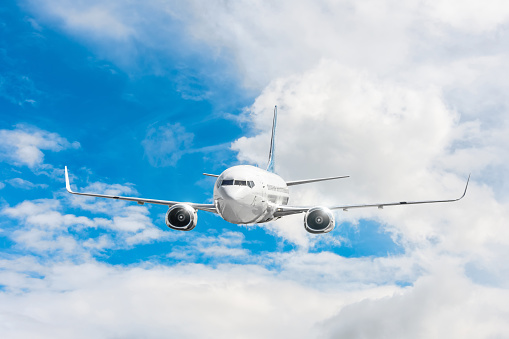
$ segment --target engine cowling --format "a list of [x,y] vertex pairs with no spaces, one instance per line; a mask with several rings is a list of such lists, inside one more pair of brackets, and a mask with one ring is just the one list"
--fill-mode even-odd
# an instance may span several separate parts
[[167,226],[172,229],[176,230],[185,231],[189,231],[195,228],[197,221],[197,213],[195,209],[188,205],[184,204],[178,204],[169,208],[166,214],[165,221]]
[[307,232],[316,234],[321,233],[327,233],[333,230],[335,226],[335,222],[333,214],[329,209],[322,207],[315,207],[308,210],[304,218],[304,225]]

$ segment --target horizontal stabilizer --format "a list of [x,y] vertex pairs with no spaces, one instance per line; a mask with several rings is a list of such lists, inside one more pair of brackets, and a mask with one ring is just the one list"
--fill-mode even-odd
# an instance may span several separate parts
[[203,175],[213,177],[219,177],[219,175],[204,173],[202,173]]
[[289,186],[304,184],[316,182],[332,180],[346,178],[350,177],[348,176],[339,176],[335,177],[320,178],[303,180],[291,181],[289,181],[286,183],[288,187]]

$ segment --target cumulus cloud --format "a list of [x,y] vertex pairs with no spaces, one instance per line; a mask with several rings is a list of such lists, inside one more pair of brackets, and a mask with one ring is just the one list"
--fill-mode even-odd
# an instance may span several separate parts
[[[338,219],[356,223],[363,218],[374,219],[395,227],[404,234],[403,240],[416,245],[438,240],[451,249],[461,251],[473,248],[484,248],[491,241],[500,242],[495,235],[504,232],[506,204],[495,200],[489,188],[476,186],[476,179],[499,163],[500,156],[485,155],[483,140],[471,134],[477,127],[475,122],[461,119],[457,111],[449,108],[443,100],[440,91],[432,87],[426,90],[405,86],[345,67],[334,61],[324,60],[320,65],[300,75],[274,80],[249,110],[255,133],[253,137],[238,139],[231,147],[238,152],[238,160],[263,166],[266,160],[271,120],[271,103],[279,102],[279,115],[277,141],[277,163],[280,174],[288,180],[345,174],[350,174],[351,178],[324,185],[310,185],[292,188],[292,204],[330,206],[352,203],[365,203],[457,197],[461,195],[469,171],[474,171],[474,180],[471,184],[466,199],[458,204],[421,207],[389,208],[383,211],[368,209],[338,213]],[[288,231],[288,238],[308,236],[299,229],[284,226]],[[476,161],[472,166],[463,157],[467,155]],[[472,233],[464,231],[466,223]],[[490,210],[489,217],[482,211]],[[479,210],[473,206],[486,206]]]
[[[25,201],[13,207],[8,206],[1,210],[1,214],[17,222],[17,226],[10,234],[12,240],[22,248],[44,256],[59,254],[61,258],[88,257],[92,254],[96,254],[105,249],[114,248],[130,248],[135,245],[159,240],[167,235],[153,225],[147,208],[142,206],[131,206],[127,207],[123,204],[116,208],[111,203],[111,208],[107,209],[115,217],[101,216],[92,218],[66,213],[61,201],[56,199],[42,199],[33,201]],[[98,229],[103,231],[94,236],[88,231]],[[85,204],[85,210],[91,208],[91,204]],[[101,213],[98,209],[95,213]],[[78,205],[79,201],[73,203]],[[90,250],[97,250],[91,253]]]
[[[72,195],[67,195],[66,199],[71,206],[78,208],[84,211],[89,211],[95,214],[102,214],[107,217],[94,218],[98,225],[104,229],[116,232],[119,241],[116,241],[117,246],[125,246],[130,247],[140,244],[149,243],[157,240],[168,239],[172,234],[163,231],[153,223],[149,210],[147,206],[134,205],[130,202],[108,199],[102,199]],[[102,194],[113,195],[136,196],[137,192],[130,184],[125,185],[115,184],[111,185],[99,182],[93,182],[83,188],[81,191]]]
[[78,246],[76,239],[69,234],[69,228],[73,227],[90,227],[94,226],[94,222],[86,217],[78,217],[73,215],[60,213],[61,206],[58,200],[46,199],[47,200],[30,201],[26,201],[13,207],[5,207],[0,214],[19,221],[18,227],[11,232],[11,238],[23,248],[28,249],[37,253],[46,254],[64,253],[66,255],[71,255],[75,253]]
[[[124,201],[114,201],[107,199],[99,199],[92,197],[87,197],[75,195],[67,195],[66,197],[72,206],[78,207],[82,210],[106,214],[112,216],[122,211],[126,206],[133,205],[127,203]],[[135,196],[138,192],[133,188],[132,184],[108,184],[100,182],[93,182],[79,189],[77,187],[73,182],[71,186],[73,190],[94,193],[110,195],[116,195]]]
[[17,166],[27,166],[33,169],[42,166],[44,161],[44,155],[43,151],[47,151],[58,152],[70,148],[79,148],[80,144],[76,142],[71,143],[64,138],[57,134],[42,130],[35,127],[19,124],[13,130],[0,129],[0,138],[2,142],[0,145],[0,159],[1,159]]

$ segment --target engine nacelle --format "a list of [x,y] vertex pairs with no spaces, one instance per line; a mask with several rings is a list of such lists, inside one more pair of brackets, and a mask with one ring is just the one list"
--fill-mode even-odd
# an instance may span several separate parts
[[335,226],[335,222],[333,214],[329,209],[322,207],[315,207],[308,210],[304,218],[304,225],[307,232],[316,234],[321,233],[325,233],[329,232],[333,230]]
[[189,231],[195,228],[197,221],[197,213],[195,209],[188,205],[184,204],[178,204],[169,208],[166,214],[165,221],[167,226],[172,229],[176,230],[185,231]]

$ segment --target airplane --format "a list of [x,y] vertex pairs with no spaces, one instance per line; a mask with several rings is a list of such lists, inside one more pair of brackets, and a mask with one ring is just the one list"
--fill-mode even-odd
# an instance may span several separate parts
[[333,206],[329,207],[319,206],[289,206],[289,187],[304,184],[346,178],[350,176],[339,176],[293,181],[286,181],[274,172],[275,156],[275,139],[277,116],[277,107],[275,105],[268,163],[266,170],[250,165],[239,165],[228,168],[219,175],[204,173],[202,174],[217,178],[213,190],[213,203],[205,204],[140,198],[76,192],[71,190],[67,166],[65,166],[65,178],[67,191],[72,194],[85,196],[106,198],[136,202],[141,205],[146,203],[164,205],[169,207],[165,217],[165,223],[172,230],[191,231],[197,226],[197,210],[209,212],[217,214],[227,221],[234,224],[255,224],[268,222],[290,215],[304,213],[304,227],[307,232],[315,234],[327,233],[333,230],[335,226],[335,219],[332,210],[341,210],[346,211],[357,208],[377,207],[381,209],[386,206],[455,202],[460,200],[465,196],[470,178],[470,174],[463,193],[460,198],[441,200],[406,201],[397,202]]

